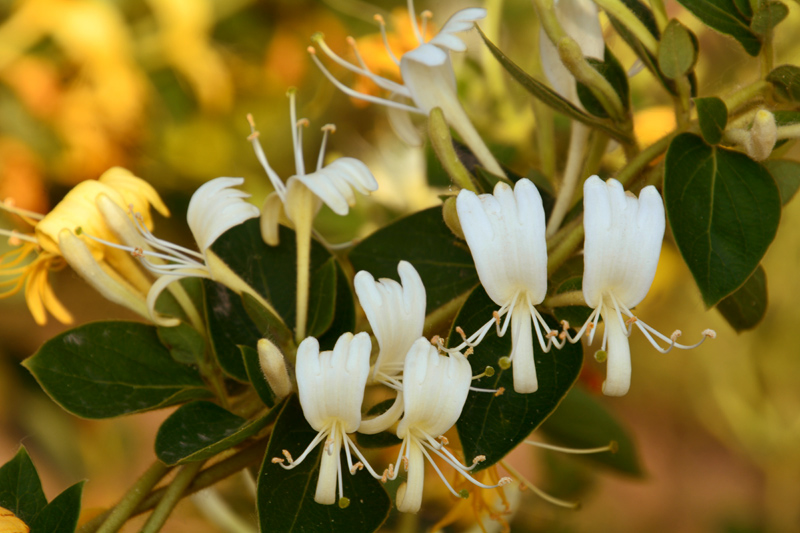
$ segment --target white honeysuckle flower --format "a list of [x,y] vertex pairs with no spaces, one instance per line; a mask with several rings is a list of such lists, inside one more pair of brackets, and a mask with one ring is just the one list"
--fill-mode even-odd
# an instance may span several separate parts
[[[306,338],[298,347],[295,371],[300,401],[304,415],[310,426],[319,433],[297,459],[293,459],[288,450],[283,450],[284,458],[273,458],[271,462],[279,464],[285,469],[291,469],[301,463],[318,444],[325,442],[314,501],[321,504],[334,504],[337,500],[337,485],[340,504],[346,505],[347,500],[343,498],[343,487],[340,453],[343,446],[351,474],[364,466],[375,478],[380,477],[372,469],[348,435],[358,430],[361,419],[361,410],[366,382],[369,374],[371,343],[369,335],[364,332],[354,335],[346,332],[337,341],[332,351],[319,352],[319,342],[313,337]],[[351,450],[356,454],[361,461],[353,464]]]
[[374,418],[362,421],[359,433],[373,434],[386,430],[399,419],[403,411],[403,386],[399,377],[404,367],[406,356],[414,342],[422,336],[426,307],[426,292],[422,280],[414,267],[406,261],[400,261],[397,269],[402,283],[389,279],[381,279],[376,281],[370,273],[363,271],[357,273],[354,280],[355,290],[379,345],[379,353],[371,375],[371,381],[384,384],[397,391],[397,396],[392,406],[382,414]]
[[[584,56],[603,60],[605,47],[602,30],[598,16],[598,10],[596,4],[591,0],[554,0],[554,6],[556,17],[566,34],[577,42]],[[542,27],[539,42],[542,67],[546,77],[555,91],[575,105],[582,108],[577,92],[575,78],[564,65],[555,46],[550,40]]]
[[[613,178],[604,182],[597,176],[592,176],[584,183],[584,225],[585,231],[583,293],[586,304],[594,310],[574,338],[567,333],[565,322],[564,336],[574,343],[588,330],[591,345],[600,316],[605,326],[601,350],[606,351],[608,364],[606,380],[603,385],[603,393],[610,396],[623,396],[630,388],[631,365],[628,339],[634,324],[640,329],[651,344],[663,354],[674,348],[689,349],[698,346],[708,337],[715,337],[713,330],[705,330],[701,341],[691,346],[682,345],[675,342],[681,331],[674,332],[671,337],[666,337],[636,317],[630,310],[644,299],[654,279],[665,229],[665,212],[661,196],[653,186],[645,187],[637,198]],[[654,337],[670,344],[666,348],[660,347]]]
[[383,19],[378,17],[388,55],[399,67],[403,83],[398,83],[376,74],[365,63],[353,39],[348,39],[358,64],[350,63],[336,54],[326,44],[320,33],[311,38],[329,58],[339,65],[357,74],[368,78],[382,89],[391,93],[388,99],[360,93],[346,86],[332,75],[318,58],[314,47],[309,47],[312,59],[330,81],[347,95],[362,100],[387,106],[391,110],[401,111],[389,115],[399,132],[405,132],[403,138],[421,145],[421,139],[409,123],[408,116],[400,113],[411,113],[427,116],[434,107],[441,108],[448,124],[456,130],[484,167],[491,172],[501,176],[505,174],[471,123],[458,98],[455,76],[450,57],[450,51],[464,52],[467,46],[455,33],[470,30],[475,22],[486,17],[487,11],[482,8],[467,8],[454,13],[443,26],[437,35],[426,43],[424,39],[429,12],[423,13],[423,22],[420,27],[415,20],[413,0],[408,0],[408,9],[412,22],[412,29],[419,43],[418,47],[404,54],[398,59],[389,46]]
[[419,338],[412,346],[405,359],[404,370],[404,416],[398,425],[396,435],[403,440],[396,463],[397,469],[392,464],[384,474],[383,480],[396,479],[402,461],[408,473],[407,482],[398,490],[397,507],[400,512],[416,512],[420,509],[424,480],[425,462],[426,458],[453,495],[460,496],[445,478],[429,453],[435,454],[471,482],[482,488],[494,488],[509,482],[508,478],[502,479],[498,485],[491,486],[478,482],[467,473],[480,461],[479,456],[471,467],[466,467],[445,448],[447,441],[443,436],[456,422],[460,416],[468,394],[472,377],[470,364],[462,354],[454,352],[447,356],[439,354],[437,349],[426,338]]
[[[538,388],[533,349],[531,323],[532,319],[539,344],[546,353],[554,345],[560,347],[556,332],[549,327],[534,306],[542,302],[546,294],[547,284],[547,249],[545,237],[545,219],[541,198],[535,185],[527,179],[520,179],[513,188],[502,182],[498,182],[492,194],[477,195],[467,190],[461,190],[457,198],[457,210],[461,226],[476,266],[479,278],[488,295],[500,308],[495,317],[457,348],[478,343],[489,330],[493,322],[497,321],[499,337],[505,334],[510,320],[512,333],[512,350],[510,358],[513,365],[514,390],[519,393],[535,392]],[[501,330],[499,326],[499,317],[509,314]]]
[[306,175],[303,156],[302,137],[302,129],[309,124],[307,119],[297,119],[295,97],[295,91],[291,89],[288,93],[290,101],[290,112],[293,147],[296,169],[296,175],[290,176],[285,184],[271,167],[258,140],[259,135],[251,114],[247,117],[251,127],[251,134],[248,138],[251,142],[257,158],[266,172],[275,191],[267,197],[262,208],[261,224],[262,236],[267,244],[278,245],[278,223],[280,215],[277,204],[282,204],[287,218],[297,225],[297,201],[303,196],[302,189],[307,188],[312,192],[315,198],[311,216],[317,214],[323,202],[335,213],[341,216],[347,215],[350,207],[355,206],[356,198],[353,190],[365,195],[378,189],[378,184],[371,172],[364,163],[357,159],[349,157],[340,158],[327,165],[323,165],[328,135],[336,130],[332,123],[322,127],[323,137],[315,171]]
[[[134,237],[127,231],[114,207],[106,202],[99,202],[98,206],[108,220],[115,220],[112,228],[126,245],[120,245],[86,234],[87,237],[111,247],[125,250],[139,258],[143,266],[158,277],[147,293],[147,305],[151,317],[158,325],[169,326],[177,325],[177,319],[162,316],[156,312],[155,307],[158,297],[169,284],[186,277],[206,278],[222,282],[238,293],[253,291],[209,249],[218,237],[231,228],[259,215],[259,208],[243,200],[250,195],[232,188],[244,184],[244,178],[222,177],[211,180],[199,187],[190,200],[187,212],[187,222],[198,246],[199,252],[157,238],[148,229],[139,213],[133,213],[138,234]],[[263,303],[263,299],[254,294]]]

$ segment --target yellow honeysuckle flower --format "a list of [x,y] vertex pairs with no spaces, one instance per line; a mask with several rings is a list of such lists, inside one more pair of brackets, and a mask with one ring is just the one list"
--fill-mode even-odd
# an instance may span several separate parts
[[[31,232],[25,233],[0,229],[0,234],[8,235],[10,244],[19,246],[0,258],[0,287],[11,287],[0,293],[0,298],[12,296],[24,287],[26,303],[37,324],[46,324],[48,311],[61,323],[72,323],[73,317],[55,295],[48,281],[48,272],[63,268],[68,264],[104,295],[113,294],[112,300],[139,312],[144,308],[145,294],[151,283],[131,256],[106,247],[94,240],[75,237],[83,246],[77,247],[68,239],[72,245],[64,250],[64,229],[70,233],[79,227],[84,231],[110,242],[118,242],[118,238],[100,207],[101,203],[109,200],[122,210],[132,209],[142,214],[143,224],[152,229],[151,205],[164,216],[169,216],[169,211],[153,187],[127,170],[115,166],[106,172],[97,180],[87,180],[74,187],[46,216],[14,207],[13,201],[7,200],[0,204],[0,208],[18,216],[33,228]],[[113,289],[101,290],[97,283],[114,285]],[[26,264],[26,259],[35,254],[35,258]]]

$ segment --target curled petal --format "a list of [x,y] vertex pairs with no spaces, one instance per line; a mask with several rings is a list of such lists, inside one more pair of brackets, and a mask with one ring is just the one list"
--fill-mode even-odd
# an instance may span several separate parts
[[472,29],[475,21],[481,20],[486,17],[487,11],[483,8],[467,8],[454,13],[445,23],[439,32],[428,44],[432,44],[458,52],[462,52],[466,50],[466,46],[462,40],[454,35],[453,33],[465,31]]
[[249,196],[246,192],[231,188],[244,184],[244,178],[221,177],[211,180],[198,188],[191,198],[187,212],[187,222],[201,252],[205,252],[217,238],[229,229],[259,215],[259,211],[257,207],[243,200]]
[[343,157],[315,172],[304,175],[291,176],[287,182],[290,189],[292,180],[298,180],[308,187],[312,192],[338,215],[346,215],[355,203],[355,196],[353,189],[364,194],[377,190],[378,186],[377,182],[367,166],[357,158]]
[[604,183],[598,176],[591,176],[584,184],[584,225],[585,231],[583,291],[585,300],[590,307],[596,307],[604,291],[610,291],[624,305],[630,308],[638,304],[646,295],[654,278],[665,229],[665,218],[663,202],[657,190],[651,186],[645,187],[638,198],[627,195],[618,180],[610,179]]
[[170,212],[154,188],[149,183],[134,175],[129,170],[119,167],[113,167],[102,174],[98,181],[107,185],[119,192],[125,202],[124,206],[127,211],[127,205],[133,205],[133,211],[143,214],[147,228],[152,228],[152,221],[150,215],[149,206],[153,207],[163,216],[168,217]]
[[284,209],[280,196],[275,192],[268,194],[262,206],[260,217],[260,230],[262,239],[267,245],[276,246],[279,244],[279,222]]

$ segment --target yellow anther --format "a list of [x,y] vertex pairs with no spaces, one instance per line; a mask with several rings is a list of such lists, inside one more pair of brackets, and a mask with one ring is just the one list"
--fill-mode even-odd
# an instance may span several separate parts
[[293,461],[292,457],[288,450],[284,449],[283,448],[282,453],[289,463],[292,463]]
[[495,397],[498,397],[504,394],[505,390],[505,388],[500,386],[494,394]]
[[274,464],[282,464],[284,463],[284,459],[276,457],[275,457],[270,461]]

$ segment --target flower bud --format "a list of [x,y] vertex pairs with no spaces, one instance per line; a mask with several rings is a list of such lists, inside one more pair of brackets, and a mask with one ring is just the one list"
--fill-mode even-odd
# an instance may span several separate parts
[[284,356],[280,351],[272,342],[267,339],[259,339],[257,346],[260,365],[266,379],[277,398],[281,399],[289,395],[292,391],[292,384],[288,374]]
[[456,197],[450,197],[445,200],[443,207],[443,216],[445,223],[447,226],[455,236],[462,240],[466,240],[464,235],[458,215]]
[[770,112],[762,109],[756,113],[749,135],[744,144],[746,153],[753,159],[757,161],[762,161],[768,158],[772,151],[777,140],[777,127],[774,115]]

